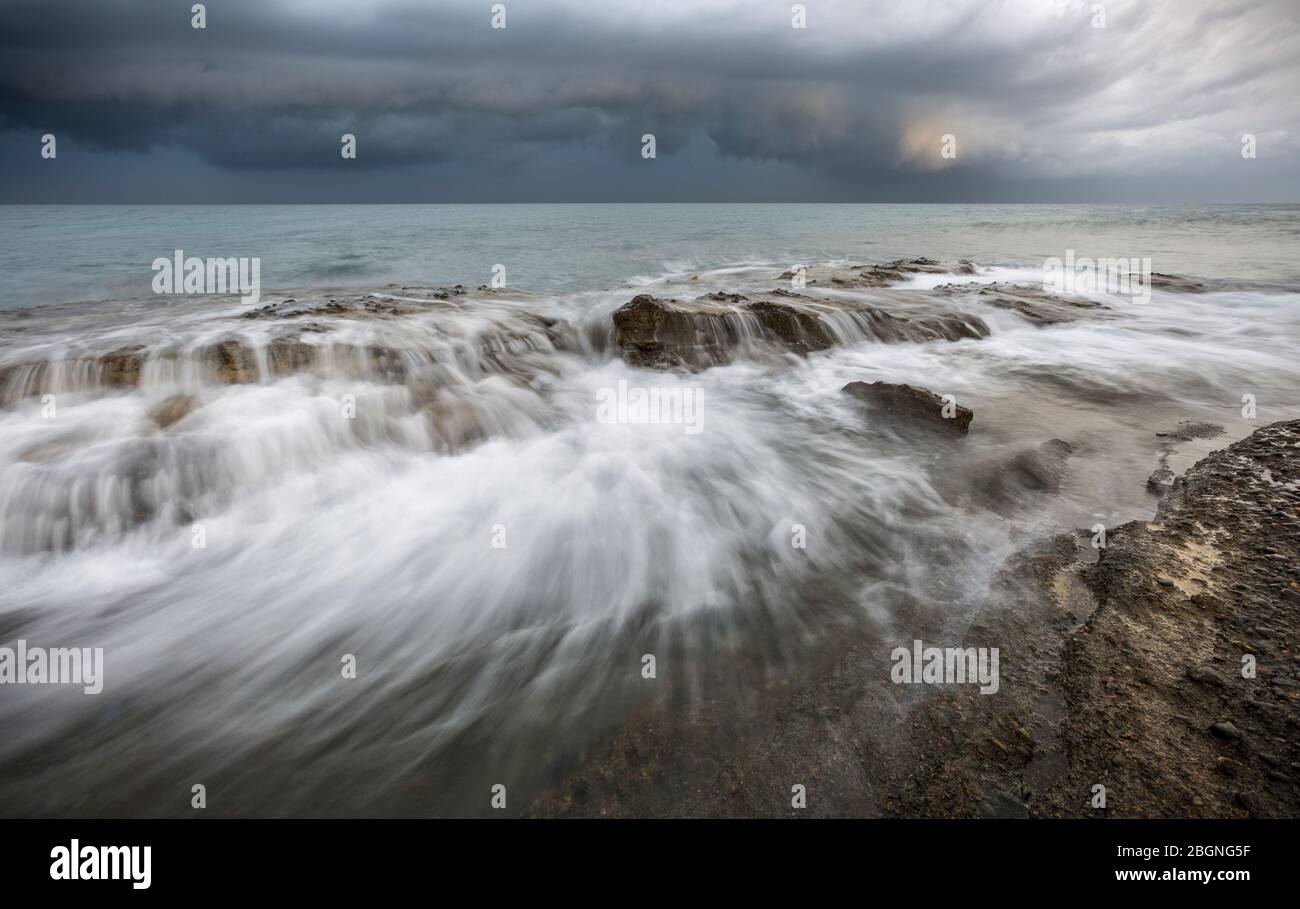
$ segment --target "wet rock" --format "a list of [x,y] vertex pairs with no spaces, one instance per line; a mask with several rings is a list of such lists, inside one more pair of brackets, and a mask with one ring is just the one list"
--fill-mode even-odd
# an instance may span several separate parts
[[1215,764],[1216,770],[1225,776],[1234,777],[1238,776],[1243,766],[1238,762],[1226,757],[1221,756],[1216,759]]
[[952,314],[947,316],[890,317],[895,323],[895,333],[893,337],[879,337],[878,340],[921,341],[933,340],[958,341],[965,339],[979,339],[988,337],[990,331],[986,324],[978,318],[959,314]]
[[191,395],[174,395],[165,399],[149,411],[149,415],[161,429],[166,429],[186,417],[196,407],[197,399]]
[[1103,303],[1081,297],[1070,297],[1054,294],[1037,287],[1001,283],[987,284],[972,283],[941,285],[936,291],[953,295],[967,295],[980,304],[1014,312],[1037,327],[1045,327],[1072,322],[1084,317],[1095,316],[1097,312],[1109,309]]
[[26,396],[44,393],[48,386],[49,364],[45,362],[11,364],[0,370],[0,400],[5,404],[11,404]]
[[406,377],[407,371],[401,352],[392,349],[373,345],[366,350],[368,371],[372,377],[377,377],[386,382],[396,384],[403,382]]
[[614,313],[615,344],[621,348],[625,360],[631,365],[646,367],[680,367],[701,368],[729,361],[728,347],[739,340],[739,335],[729,336],[724,314],[685,310],[676,305],[676,301],[663,301],[647,294],[637,296]]
[[1072,444],[1060,439],[1053,439],[1044,443],[1035,451],[1022,453],[1013,458],[1009,471],[1025,489],[1053,493],[1059,492],[1060,484],[1073,448]]
[[1225,429],[1222,425],[1201,421],[1181,421],[1174,429],[1155,433],[1158,437],[1167,438],[1180,442],[1186,442],[1198,439],[1207,439],[1216,437],[1224,433]]
[[871,340],[887,343],[986,338],[989,327],[977,318],[957,313],[921,312],[901,316],[864,302],[813,298],[791,292],[774,291],[767,299],[753,299],[737,294],[713,293],[687,301],[656,298],[648,294],[639,295],[614,313],[614,339],[627,363],[642,367],[702,369],[730,362],[742,348],[758,345],[803,355],[830,348],[837,343]]
[[[1169,494],[1164,520],[1135,520],[1110,529],[1107,549],[1092,551],[1084,534],[1061,534],[1040,555],[1016,554],[967,629],[966,643],[1015,642],[1016,656],[1002,661],[1002,687],[996,697],[984,698],[966,685],[932,694],[901,716],[891,696],[877,710],[859,693],[881,675],[878,644],[851,650],[753,745],[728,749],[727,777],[755,781],[763,802],[738,801],[733,787],[697,785],[700,778],[658,761],[667,735],[662,724],[651,722],[577,775],[593,787],[595,808],[553,800],[536,813],[753,815],[782,810],[782,800],[771,796],[774,759],[832,778],[837,762],[809,755],[808,740],[831,741],[854,770],[843,792],[874,794],[859,813],[895,816],[1015,816],[1028,809],[1017,795],[1032,791],[1035,816],[1092,816],[1089,788],[1103,782],[1113,797],[1107,812],[1128,817],[1300,816],[1300,728],[1289,683],[1273,693],[1257,684],[1181,683],[1180,676],[1211,665],[1229,677],[1258,628],[1268,630],[1277,644],[1269,680],[1294,679],[1300,614],[1271,585],[1293,579],[1300,541],[1278,535],[1260,520],[1300,485],[1300,420],[1263,427],[1244,440],[1200,460]],[[1181,589],[1203,576],[1213,585],[1215,595],[1196,598],[1154,584],[1157,576],[1174,578]],[[1042,754],[1060,754],[1068,768],[1044,780],[1029,772]],[[1063,600],[1081,601],[1084,625],[1057,623]],[[1292,557],[1290,564],[1248,557],[1262,544]],[[1010,731],[1024,728],[1034,735],[1030,752],[1019,752]],[[1247,765],[1250,743],[1269,743],[1270,757]],[[1220,739],[1205,722],[1214,715],[1240,738]],[[889,748],[867,745],[882,733],[893,738]],[[1291,779],[1290,783],[1265,777],[1264,765]],[[655,761],[629,758],[636,746]]]
[[1035,448],[1019,452],[1007,460],[986,463],[974,470],[969,481],[969,489],[972,501],[982,507],[998,510],[1005,510],[1032,494],[1058,494],[1074,447],[1064,440],[1052,439]]
[[316,362],[316,347],[301,340],[297,337],[291,335],[273,338],[267,345],[267,361],[270,372],[276,376],[284,376],[311,368]]
[[239,339],[229,338],[217,342],[204,349],[201,353],[202,362],[213,374],[216,381],[228,384],[235,384],[253,382],[257,380],[257,367],[254,352]]
[[114,387],[133,387],[139,384],[144,357],[145,345],[134,345],[117,349],[102,356],[98,362],[103,369],[102,378],[105,384]]
[[487,429],[469,401],[445,394],[421,410],[428,416],[428,426],[432,442],[437,451],[450,454],[462,451],[487,438]]
[[905,425],[926,425],[961,434],[967,433],[974,413],[968,408],[958,405],[951,406],[952,418],[944,415],[947,404],[944,399],[930,391],[905,384],[852,382],[843,387],[841,391],[868,402],[888,419],[898,421]]
[[1241,732],[1231,721],[1221,721],[1215,723],[1210,726],[1211,733],[1220,738],[1227,740],[1236,740],[1241,738]]
[[1155,471],[1149,476],[1146,486],[1149,491],[1159,496],[1164,494],[1172,487],[1176,477],[1175,472],[1166,467],[1161,467]]
[[91,437],[84,430],[62,434],[55,438],[44,440],[19,451],[17,455],[18,460],[30,463],[48,463],[72,457],[90,441]]
[[983,817],[1001,819],[1020,819],[1029,817],[1028,808],[1020,800],[1006,792],[999,792],[991,797],[983,799],[979,804],[980,812]]
[[833,275],[829,280],[834,285],[849,287],[884,287],[903,282],[913,275],[926,273],[931,274],[955,273],[960,274],[976,274],[975,266],[968,260],[962,260],[954,266],[946,266],[933,259],[922,257],[909,260],[896,260],[887,264],[870,266],[866,265],[854,266],[846,273]]
[[[1251,742],[1268,743],[1284,762],[1295,738],[1295,701],[1235,680],[1242,653],[1272,641],[1275,653],[1295,654],[1300,636],[1300,615],[1271,586],[1294,577],[1293,567],[1300,561],[1300,542],[1276,534],[1262,518],[1278,506],[1280,489],[1296,489],[1300,477],[1300,420],[1261,427],[1247,438],[1206,456],[1186,471],[1162,501],[1158,521],[1135,520],[1112,529],[1098,560],[1080,572],[1098,606],[1067,644],[1059,678],[1070,706],[1066,733],[1072,768],[1089,780],[1109,756],[1123,752],[1135,758],[1126,779],[1126,812],[1142,816],[1229,815],[1237,812],[1228,794],[1220,795],[1224,777],[1216,762],[1226,747],[1245,751]],[[1295,816],[1300,809],[1300,793],[1243,768],[1237,777],[1241,808],[1267,816]],[[1071,791],[1036,796],[1058,810],[1073,814]],[[1217,426],[1183,423],[1175,431],[1182,435],[1218,434]],[[1288,562],[1259,558],[1261,545],[1290,557]],[[1189,677],[1185,684],[1165,684],[1171,665]],[[1178,778],[1179,787],[1157,782],[1157,768]],[[1199,581],[1210,593],[1190,599],[1185,592]],[[1191,811],[1193,793],[1204,797],[1204,812]],[[1288,668],[1270,669],[1270,682],[1290,675]],[[1193,736],[1178,716],[1197,716]],[[1174,580],[1174,588],[1155,584],[1157,577]],[[1200,669],[1223,676],[1221,684]]]
[[1165,289],[1188,293],[1198,293],[1205,292],[1209,289],[1204,283],[1188,278],[1169,274],[1153,272],[1150,276],[1150,283],[1153,288]]
[[825,325],[813,314],[785,304],[768,301],[758,301],[749,305],[748,310],[756,316],[765,333],[777,339],[789,349],[799,353],[807,353],[828,348],[833,344],[832,336]]
[[1228,687],[1228,680],[1212,668],[1207,666],[1190,667],[1186,672],[1187,678],[1200,684],[1222,687]]
[[[359,294],[345,299],[334,298],[298,301],[292,298],[246,311],[238,317],[248,320],[290,320],[313,316],[326,316],[351,319],[381,319],[406,317],[426,310],[417,303],[389,299],[368,294]],[[434,299],[445,300],[466,294],[464,288],[459,286],[454,289],[428,292]]]

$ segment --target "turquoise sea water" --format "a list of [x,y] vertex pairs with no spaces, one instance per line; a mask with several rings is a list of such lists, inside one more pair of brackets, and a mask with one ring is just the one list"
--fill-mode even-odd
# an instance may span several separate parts
[[184,206],[0,206],[0,309],[87,300],[133,298],[150,294],[151,261],[181,248],[189,255],[260,257],[265,288],[462,283],[472,287],[491,280],[493,264],[503,264],[511,286],[547,293],[614,288],[634,278],[742,264],[847,260],[880,261],[899,257],[970,258],[987,265],[1030,265],[1072,249],[1086,256],[1150,256],[1156,271],[1200,276],[1290,282],[1300,276],[1300,205],[1112,206],[1066,205],[577,204],[569,205]]

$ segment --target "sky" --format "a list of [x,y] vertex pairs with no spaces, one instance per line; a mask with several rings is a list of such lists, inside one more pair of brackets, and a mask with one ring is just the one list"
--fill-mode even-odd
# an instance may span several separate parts
[[[889,0],[807,0],[801,24],[789,0],[503,0],[504,22],[490,0],[215,0],[205,5],[206,28],[194,28],[193,0],[0,0],[0,203],[556,202],[629,201],[1001,202],[1300,202],[1300,0]],[[356,158],[341,155],[343,135],[355,135]],[[55,136],[55,157],[42,157],[44,135]],[[646,134],[655,136],[655,156],[643,156]],[[1253,136],[1254,157],[1242,156],[1245,135]]]

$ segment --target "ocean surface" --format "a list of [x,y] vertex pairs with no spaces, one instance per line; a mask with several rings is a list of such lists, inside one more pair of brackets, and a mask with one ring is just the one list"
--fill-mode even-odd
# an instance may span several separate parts
[[[521,813],[635,718],[688,715],[700,704],[735,725],[716,736],[719,761],[780,693],[817,674],[847,641],[959,640],[1008,554],[1053,533],[1152,517],[1157,503],[1146,482],[1163,455],[1175,471],[1259,426],[1300,414],[1300,206],[515,205],[511,206],[0,207],[0,645],[103,647],[104,692],[37,684],[0,689],[0,813],[18,815],[187,815],[194,783],[207,785],[211,815],[490,815],[491,786],[508,786],[508,814]],[[685,299],[712,293],[769,294],[796,264],[839,269],[917,256],[946,264],[884,288],[811,286],[801,291],[825,302],[869,303],[891,313],[949,311],[985,324],[988,337],[887,343],[851,320],[834,322],[835,346],[804,355],[746,346],[730,363],[694,373],[629,366],[615,342],[612,315],[638,293]],[[1043,288],[1046,259],[1149,256],[1153,271],[1187,280],[1153,288],[1148,303],[1086,287],[1078,317],[1044,326],[980,299],[990,284]],[[255,313],[233,296],[153,296],[151,262],[178,249],[191,256],[260,257],[263,303],[312,309],[302,317]],[[918,441],[840,390],[851,381],[908,383],[953,396],[976,416],[960,446]],[[1059,491],[1032,490],[992,504],[972,495],[1015,458],[1055,438],[1072,449]],[[695,425],[606,420],[598,402],[621,387],[687,393],[700,405]],[[1224,434],[1174,445],[1166,434],[1181,421],[1213,422]],[[502,264],[507,287],[480,292]]]
[[61,302],[131,298],[150,294],[151,261],[181,248],[189,255],[261,257],[264,287],[371,286],[377,284],[487,284],[494,264],[505,264],[510,285],[538,292],[570,292],[609,288],[670,273],[753,263],[853,260],[878,261],[922,255],[942,260],[968,258],[990,265],[1035,265],[1072,247],[1082,255],[1151,256],[1157,272],[1288,281],[1300,278],[1300,205],[1119,206],[1039,205],[601,204],[595,205],[174,206],[0,206],[0,308],[17,308]]

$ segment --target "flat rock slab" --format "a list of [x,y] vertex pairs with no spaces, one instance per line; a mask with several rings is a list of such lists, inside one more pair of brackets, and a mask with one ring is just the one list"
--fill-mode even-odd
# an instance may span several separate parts
[[963,295],[983,305],[1014,312],[1037,327],[1044,327],[1072,322],[1110,309],[1103,304],[1086,298],[1057,295],[1037,287],[1003,283],[985,284],[969,283],[942,285],[935,290],[948,295]]
[[867,302],[818,298],[780,289],[762,297],[714,292],[691,300],[661,299],[648,294],[640,294],[613,314],[614,340],[626,362],[634,366],[699,370],[731,362],[740,354],[764,348],[802,355],[868,339],[883,343],[946,341],[986,338],[990,330],[979,318],[957,312],[893,313]]
[[[829,266],[806,266],[803,270],[803,277],[807,284],[835,288],[879,288],[890,287],[902,283],[919,274],[939,274],[976,275],[979,269],[968,259],[946,264],[932,259],[922,257],[908,260],[902,259],[880,265],[855,265],[844,268]],[[799,274],[793,269],[781,274],[782,279],[795,279]]]

